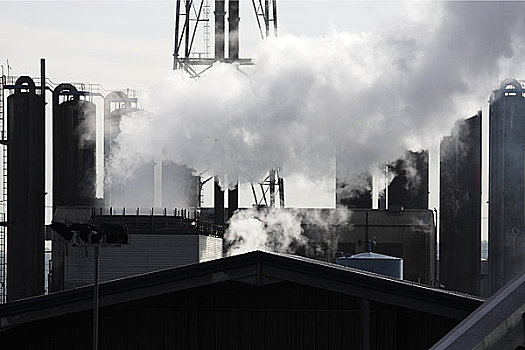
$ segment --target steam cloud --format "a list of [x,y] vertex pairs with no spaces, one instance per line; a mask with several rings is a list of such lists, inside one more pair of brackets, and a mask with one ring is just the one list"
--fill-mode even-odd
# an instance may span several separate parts
[[[256,250],[270,251],[282,253],[294,253],[298,250],[302,250],[307,256],[315,256],[330,257],[336,249],[339,238],[334,227],[338,225],[349,225],[350,212],[343,210],[335,211],[331,210],[283,209],[272,208],[263,210],[249,209],[236,212],[229,221],[229,225],[224,237],[227,248],[227,255],[234,255]],[[304,233],[303,225],[307,225],[310,229],[309,238]],[[323,246],[314,244],[318,242],[323,242]],[[312,239],[311,243],[308,238]]]
[[[333,160],[337,152],[338,177],[374,170],[381,161],[397,159],[407,149],[428,148],[449,132],[455,120],[475,114],[486,101],[488,95],[505,76],[522,76],[518,62],[524,62],[525,46],[523,42],[525,2],[425,2],[408,4],[412,13],[401,27],[384,34],[336,32],[326,36],[312,37],[286,35],[263,42],[253,57],[257,65],[245,75],[235,65],[217,64],[199,79],[191,79],[184,73],[178,72],[151,89],[144,102],[149,110],[122,119],[117,151],[113,154],[112,173],[124,179],[141,165],[153,159],[168,159],[211,174],[218,174],[231,181],[241,177],[241,171],[260,178],[270,167],[283,166],[283,176],[302,174],[317,178],[333,176]],[[277,223],[273,212],[266,213],[263,221],[255,212],[238,213],[230,228],[229,237],[235,242],[252,240],[244,247],[233,246],[232,250],[265,248],[286,252],[290,242],[303,242],[296,214],[281,218],[277,235],[269,242],[261,232],[272,232],[270,223]]]
[[337,148],[338,170],[347,173],[371,170],[381,161],[394,159],[406,149],[426,147],[448,132],[457,118],[474,114],[485,101],[502,64],[512,67],[508,59],[523,59],[512,55],[517,47],[521,53],[522,43],[517,36],[523,32],[525,3],[486,3],[454,2],[417,4],[420,18],[386,35],[368,34],[335,33],[322,37],[285,36],[264,42],[254,57],[256,64],[255,71],[249,79],[234,65],[218,64],[199,79],[191,79],[180,71],[151,90],[145,100],[148,111],[123,119],[116,152],[113,156],[113,174],[124,177],[149,160],[164,158],[231,179],[239,178],[240,169],[258,177],[273,166],[284,166],[284,175],[300,173],[319,177],[326,174],[327,159],[333,159]]

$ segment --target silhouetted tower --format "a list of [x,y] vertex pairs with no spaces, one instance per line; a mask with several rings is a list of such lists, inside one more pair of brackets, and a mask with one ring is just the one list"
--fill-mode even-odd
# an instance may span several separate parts
[[96,107],[93,103],[81,99],[81,96],[87,96],[87,92],[79,91],[71,84],[65,83],[57,86],[53,92],[53,208],[60,206],[94,206],[96,194],[96,167],[95,163],[96,149]]
[[450,136],[446,136],[442,141],[440,147],[440,282],[448,289],[475,295],[480,295],[481,227],[481,122],[482,116],[480,111],[477,115],[465,120],[461,120],[457,122]]
[[6,86],[6,88],[14,89],[14,93],[7,98],[8,129],[8,157],[7,172],[8,182],[7,186],[8,196],[8,229],[7,252],[8,259],[7,270],[7,297],[8,301],[44,294],[44,207],[45,185],[44,181],[45,165],[45,64],[42,59],[41,64],[42,75],[41,94],[37,96],[35,82],[28,76],[19,77],[13,86]]
[[519,82],[513,79],[506,79],[501,84],[498,90],[494,91],[490,99],[489,144],[489,272],[491,295],[514,277],[525,272],[525,188],[524,184],[525,172],[525,101],[523,87]]

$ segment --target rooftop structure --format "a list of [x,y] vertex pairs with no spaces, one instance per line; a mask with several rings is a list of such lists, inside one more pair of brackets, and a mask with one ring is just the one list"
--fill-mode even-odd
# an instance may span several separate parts
[[[320,348],[341,349],[418,349],[430,347],[481,304],[482,300],[474,297],[442,290],[337,265],[295,256],[267,253],[259,251],[108,282],[100,284],[100,348],[118,348],[135,349],[144,348],[167,349],[175,347],[189,348],[314,349]],[[91,315],[93,288],[88,286],[23,300],[0,306],[0,349],[14,349],[38,345],[42,349],[91,349]]]

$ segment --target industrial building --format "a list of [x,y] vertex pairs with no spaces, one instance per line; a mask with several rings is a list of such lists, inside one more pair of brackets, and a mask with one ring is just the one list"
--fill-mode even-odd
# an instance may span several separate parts
[[481,111],[475,116],[457,122],[450,136],[446,136],[441,142],[440,147],[440,256],[439,260],[440,282],[445,288],[475,295],[481,295],[481,176],[482,171],[481,164]]
[[[102,282],[164,269],[221,258],[223,254],[223,227],[200,221],[196,211],[189,212],[183,209],[160,213],[121,212],[97,210],[90,208],[57,208],[55,219],[60,222],[84,222],[96,225],[111,224],[124,224],[128,231],[128,244],[105,244],[100,247],[99,268],[99,278]],[[49,290],[53,292],[93,284],[96,263],[93,247],[85,242],[69,242],[52,230],[48,230],[52,240],[52,257],[49,276]]]
[[515,79],[505,79],[497,90],[493,92],[490,99],[489,124],[489,273],[491,294],[495,292],[512,279],[525,272],[525,207],[525,98],[522,84]]
[[[388,210],[356,209],[352,210],[336,209],[303,209],[298,212],[303,218],[303,225],[304,234],[309,240],[308,247],[298,249],[297,254],[311,257],[330,262],[335,261],[336,254],[351,255],[366,252],[368,248],[368,242],[373,240],[375,244],[373,252],[403,259],[403,269],[404,279],[429,285],[433,285],[437,279],[436,262],[436,229],[433,212],[429,210]],[[317,222],[312,222],[307,218],[313,216],[321,219]],[[343,222],[334,220],[333,217],[343,217],[347,219]]]
[[[475,297],[442,290],[324,262],[295,256],[256,252],[141,275],[103,283],[100,287],[100,335],[98,344],[100,349],[171,349],[175,347],[201,349],[420,349],[430,347],[483,303]],[[44,349],[70,349],[73,343],[76,349],[90,349],[92,342],[91,322],[93,287],[84,287],[15,302],[0,306],[0,350],[35,348]]]
[[[71,83],[52,84],[45,76],[45,61],[41,61],[41,77],[3,77],[0,86],[1,143],[3,147],[3,185],[0,230],[0,303],[10,302],[0,307],[0,349],[41,346],[51,348],[90,347],[93,287],[96,275],[100,281],[100,347],[105,348],[171,348],[175,346],[201,348],[215,344],[215,348],[429,348],[481,304],[483,300],[472,296],[489,294],[481,288],[481,114],[457,123],[450,136],[443,138],[440,157],[440,260],[437,253],[437,219],[429,204],[429,151],[410,152],[385,167],[386,189],[379,194],[378,210],[372,200],[372,177],[366,172],[349,178],[336,174],[336,209],[293,209],[284,206],[284,181],[274,168],[261,183],[262,195],[253,206],[262,211],[276,208],[298,214],[308,244],[296,247],[296,256],[257,252],[223,259],[223,235],[229,219],[239,207],[238,186],[228,190],[228,205],[225,209],[225,190],[219,186],[219,177],[214,177],[214,209],[201,208],[202,180],[189,168],[160,158],[141,166],[130,179],[110,179],[111,155],[117,145],[121,121],[131,113],[140,113],[139,94],[133,90],[109,90]],[[490,98],[489,259],[490,294],[525,271],[525,166],[525,100],[522,82],[507,78]],[[189,38],[192,14],[177,6],[174,65],[196,78],[217,61],[250,65],[252,60],[239,58],[239,1],[215,1],[215,58],[192,58]],[[68,240],[44,224],[45,174],[45,117],[46,91],[52,92],[53,148],[53,222],[99,226],[117,224],[126,228],[126,243],[101,243],[99,252],[89,243]],[[519,294],[522,282],[511,282],[513,287],[496,294],[476,320],[454,330],[446,341],[456,342],[466,331],[476,333],[478,342],[506,339],[495,335],[503,321],[483,330],[476,327],[511,295]],[[402,278],[389,278],[332,264],[337,257],[344,258],[372,256],[395,260]],[[97,103],[104,110],[104,198],[96,197],[96,123]],[[271,21],[277,30],[275,2],[265,2],[261,32],[269,36]],[[49,295],[44,295],[44,240],[53,241],[49,271]],[[7,282],[5,270],[5,231],[10,235],[7,244]],[[514,320],[517,314],[506,309],[505,320]],[[5,129],[4,100],[7,104],[7,133]],[[523,324],[512,321],[513,332]],[[198,65],[209,66],[200,72],[194,69]],[[523,308],[519,303],[508,307]]]

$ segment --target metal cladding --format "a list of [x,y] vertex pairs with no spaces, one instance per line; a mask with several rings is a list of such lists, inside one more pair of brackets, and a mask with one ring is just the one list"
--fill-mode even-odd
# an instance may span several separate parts
[[[94,104],[80,99],[80,92],[70,84],[61,84],[53,91],[53,201],[54,207],[61,206],[93,206],[96,195],[96,168],[95,164],[96,134],[95,128],[96,118],[96,108]],[[66,96],[67,100],[60,104],[60,96]]]
[[499,90],[494,91],[490,99],[489,132],[489,254],[489,269],[490,289],[491,295],[513,278],[525,271],[525,214],[525,188],[524,184],[525,162],[525,101],[523,88],[519,82],[513,79],[506,79],[501,84]]
[[215,0],[215,12],[214,10],[215,18],[215,59],[220,60],[225,58],[225,38],[226,34],[225,29],[225,0]]
[[371,252],[367,252],[358,254],[350,256],[340,257],[335,260],[337,264],[358,269],[376,273],[387,276],[403,279],[403,259]]
[[237,60],[239,57],[239,0],[229,0],[228,9],[228,20],[229,28],[228,26],[229,52],[229,60]]
[[193,175],[192,170],[182,165],[177,164],[171,161],[162,161],[162,206],[166,208],[197,208],[200,206],[199,195],[200,177]]
[[352,178],[343,180],[338,176],[336,180],[336,205],[338,208],[361,209],[372,209],[372,177],[367,173],[360,174],[356,174]]
[[463,120],[458,121],[451,134],[443,139],[440,146],[440,281],[446,288],[474,295],[480,295],[481,231],[481,111],[476,116]]
[[130,98],[126,93],[119,91],[114,91],[106,96],[104,103],[104,167],[105,171],[104,192],[104,198],[105,206],[110,207],[152,207],[154,203],[154,171],[155,163],[151,162],[141,167],[134,172],[133,176],[125,181],[118,181],[121,179],[110,179],[109,173],[112,151],[117,144],[116,141],[117,137],[120,133],[120,122],[123,116],[140,110],[136,106],[137,102],[137,98]]
[[396,174],[388,187],[388,207],[402,207],[406,209],[428,209],[428,151],[422,151],[418,152],[408,151],[404,157],[388,165],[389,173]]
[[8,135],[9,139],[8,150],[8,239],[7,243],[8,271],[7,275],[8,301],[44,294],[44,206],[45,184],[44,180],[45,168],[45,125],[43,97],[35,93],[35,85],[32,79],[28,77],[20,77],[16,82],[15,86],[26,86],[27,89],[16,88],[14,93],[7,98],[8,124]]
[[224,191],[220,186],[219,181],[220,180],[216,177],[214,181],[214,224],[219,225],[223,225],[224,223]]

